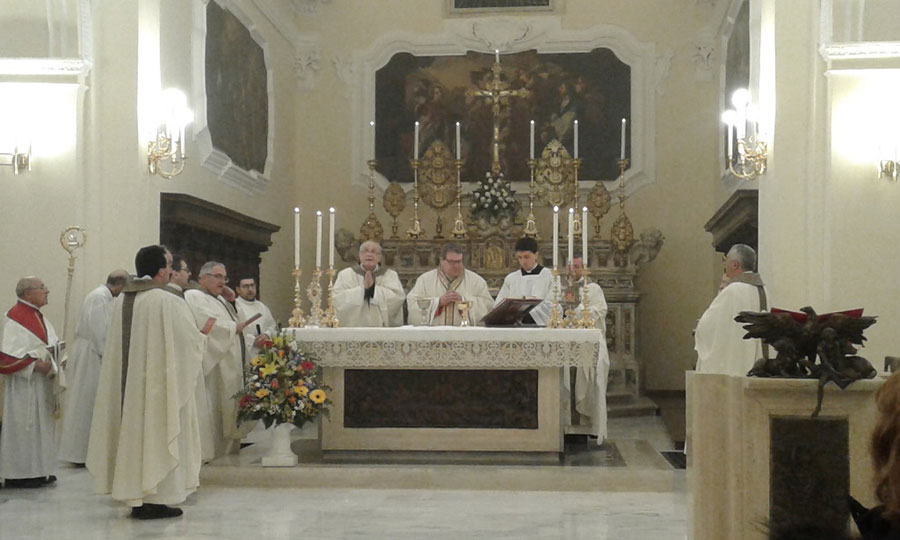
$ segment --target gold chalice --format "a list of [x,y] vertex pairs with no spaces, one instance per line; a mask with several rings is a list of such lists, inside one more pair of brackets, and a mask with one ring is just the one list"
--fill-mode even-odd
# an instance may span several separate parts
[[459,326],[470,326],[468,314],[469,309],[473,306],[471,301],[460,301],[456,303],[456,307],[460,314],[462,320]]
[[421,298],[417,300],[417,305],[420,310],[421,318],[420,326],[428,326],[428,311],[431,304],[432,300],[427,298]]

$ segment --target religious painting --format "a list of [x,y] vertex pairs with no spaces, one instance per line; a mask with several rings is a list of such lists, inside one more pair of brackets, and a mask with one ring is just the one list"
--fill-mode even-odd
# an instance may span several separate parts
[[500,86],[505,89],[495,105],[485,91],[497,82],[491,68],[495,61],[495,55],[471,52],[463,56],[414,56],[408,53],[396,53],[387,64],[376,72],[376,154],[379,172],[392,182],[411,182],[414,174],[410,163],[414,150],[414,122],[420,122],[419,157],[437,140],[456,152],[455,123],[461,123],[462,180],[469,182],[478,181],[491,169],[495,119],[498,126],[500,166],[506,178],[513,181],[529,181],[530,121],[535,121],[535,155],[553,140],[558,140],[573,154],[574,120],[579,120],[579,157],[583,159],[579,175],[580,180],[617,179],[622,117],[630,121],[631,69],[605,47],[582,53],[540,54],[531,51],[501,56]]
[[268,108],[267,73],[263,49],[253,38],[248,30],[235,15],[219,6],[215,1],[209,1],[206,12],[207,26],[205,49],[205,64],[207,107],[207,122],[213,146],[225,154],[238,166],[247,171],[255,170],[263,175],[267,158],[268,130]]
[[490,10],[496,11],[513,10],[552,10],[554,0],[448,0],[450,5],[450,12],[455,13],[478,12]]

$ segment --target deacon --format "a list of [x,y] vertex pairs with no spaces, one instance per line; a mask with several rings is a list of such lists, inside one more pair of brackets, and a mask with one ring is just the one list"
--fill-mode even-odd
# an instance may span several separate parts
[[55,436],[55,401],[53,379],[58,372],[58,339],[52,324],[43,317],[40,309],[48,303],[49,291],[40,278],[24,277],[18,281],[15,291],[18,301],[5,315],[0,346],[0,374],[4,375],[4,403],[0,436],[0,476],[4,481],[4,487],[36,488],[55,482],[56,457]]
[[699,320],[695,332],[695,349],[698,354],[696,371],[706,373],[730,374],[743,377],[752,368],[755,360],[761,356],[760,344],[759,340],[743,340],[744,330],[734,319],[741,311],[762,311],[767,309],[766,291],[760,275],[753,271],[756,263],[756,253],[751,247],[744,244],[735,244],[727,253],[724,263],[723,287]]
[[181,516],[182,510],[168,505],[180,504],[199,487],[200,449],[196,405],[193,394],[197,379],[202,377],[201,364],[206,337],[193,325],[193,316],[180,295],[167,286],[171,273],[171,255],[163,246],[152,245],[140,249],[135,258],[136,278],[127,283],[122,293],[114,300],[94,410],[87,456],[87,467],[94,478],[95,491],[107,494],[131,507],[131,516],[138,519],[154,519]]
[[[410,324],[415,324],[460,326],[462,319],[456,303],[464,301],[471,302],[472,306],[468,311],[469,324],[476,324],[487,314],[494,302],[484,279],[476,273],[464,268],[464,250],[460,245],[453,243],[446,243],[442,249],[438,268],[426,272],[417,278],[415,285],[407,296],[407,302]],[[422,310],[419,305],[419,300],[429,303],[425,311],[426,320],[422,321]]]
[[192,275],[187,262],[181,255],[173,254],[172,259],[172,277],[168,286],[177,289],[175,290],[185,291],[199,288],[198,283],[190,279]]
[[398,274],[394,270],[381,266],[382,248],[377,242],[370,240],[361,244],[359,250],[359,265],[346,268],[339,272],[334,284],[334,301],[340,326],[348,327],[388,327],[403,326],[403,312],[402,308],[405,296]]
[[276,334],[276,323],[269,308],[256,297],[257,293],[256,281],[251,277],[240,279],[236,292],[238,296],[235,300],[235,306],[239,320],[247,320],[255,315],[260,314],[259,319],[244,328],[243,333],[248,354],[252,356],[256,354],[258,343],[264,339],[271,339]]
[[553,276],[552,271],[538,264],[538,244],[536,239],[529,237],[522,237],[516,243],[514,249],[520,268],[510,273],[506,276],[493,306],[499,305],[505,298],[538,298],[544,301],[535,307],[522,319],[524,323],[546,326],[551,309]]
[[[590,425],[593,434],[598,436],[598,444],[602,442],[606,435],[606,387],[610,361],[606,341],[606,318],[608,307],[602,288],[585,275],[582,255],[576,254],[568,268],[568,278],[565,286],[561,288],[561,308],[565,311],[573,310],[575,318],[580,318],[586,305],[595,328],[600,329],[602,334],[599,358],[596,365],[589,368],[578,366],[575,370],[575,382],[572,396],[575,406],[575,411],[582,417],[576,419],[575,425]],[[584,301],[585,281],[587,279],[587,302]]]
[[99,286],[89,293],[83,302],[76,327],[72,353],[66,367],[68,385],[64,410],[58,456],[60,460],[70,462],[83,467],[86,457],[91,423],[101,364],[111,312],[112,301],[120,294],[129,276],[126,270],[116,270],[109,274],[105,284]]
[[[186,291],[185,300],[193,313],[197,329],[201,328],[209,318],[217,319],[209,334],[203,359],[203,370],[206,396],[205,411],[200,413],[200,424],[203,447],[203,460],[207,461],[239,450],[239,443],[244,434],[237,427],[237,409],[233,396],[243,387],[243,372],[246,352],[243,331],[247,323],[239,320],[236,312],[224,295],[233,296],[233,291],[226,287],[227,281],[226,267],[221,263],[210,260],[201,267],[199,279],[200,288]],[[198,408],[205,405],[198,395]]]

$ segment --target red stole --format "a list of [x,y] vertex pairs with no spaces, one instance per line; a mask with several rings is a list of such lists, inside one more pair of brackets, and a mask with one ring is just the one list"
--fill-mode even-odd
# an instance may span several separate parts
[[[43,322],[43,316],[38,310],[22,302],[17,302],[15,306],[8,311],[6,315],[10,320],[14,321],[29,331],[46,344],[48,343],[46,328]],[[11,374],[25,368],[31,364],[35,359],[27,356],[20,358],[13,357],[0,351],[0,374]]]

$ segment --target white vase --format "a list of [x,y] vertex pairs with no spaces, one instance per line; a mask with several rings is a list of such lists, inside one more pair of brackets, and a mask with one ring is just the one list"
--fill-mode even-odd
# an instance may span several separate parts
[[271,439],[271,445],[268,453],[262,459],[262,466],[267,467],[292,467],[297,465],[298,461],[297,457],[291,449],[291,432],[294,427],[292,424],[279,424],[274,428]]

